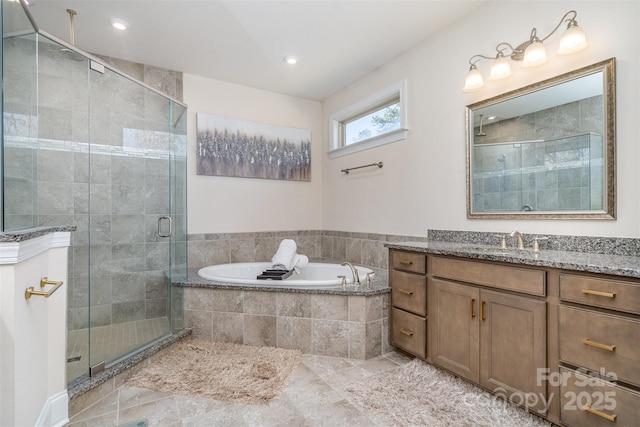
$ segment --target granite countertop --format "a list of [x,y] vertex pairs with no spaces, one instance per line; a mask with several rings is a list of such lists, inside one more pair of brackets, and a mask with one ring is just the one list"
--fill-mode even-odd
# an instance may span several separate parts
[[394,249],[408,250],[432,254],[447,255],[467,258],[511,263],[515,264],[554,268],[586,272],[598,273],[640,278],[640,255],[612,255],[582,252],[574,252],[542,249],[538,254],[531,249],[518,250],[514,248],[502,249],[496,245],[494,246],[469,243],[454,243],[438,241],[426,241],[424,242],[388,242],[383,246]]
[[366,285],[361,277],[362,284],[358,285],[349,285],[344,288],[340,285],[329,287],[316,287],[286,286],[286,280],[280,285],[278,285],[279,281],[266,280],[264,285],[235,284],[213,281],[202,278],[197,274],[198,269],[189,269],[187,279],[174,281],[172,285],[182,287],[193,287],[223,289],[244,290],[254,290],[270,292],[280,292],[286,289],[286,292],[297,293],[330,294],[334,295],[367,296],[389,293],[388,279],[387,270],[371,268],[375,273],[370,285]]
[[76,226],[52,226],[48,227],[39,227],[7,232],[0,232],[0,243],[16,243],[36,238],[50,233],[59,232],[71,232],[76,230]]

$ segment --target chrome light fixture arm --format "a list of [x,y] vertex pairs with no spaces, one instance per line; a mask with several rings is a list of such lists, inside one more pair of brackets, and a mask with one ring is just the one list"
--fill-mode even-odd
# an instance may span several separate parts
[[[567,28],[570,28],[574,26],[579,25],[578,24],[575,18],[577,17],[577,12],[574,10],[570,10],[564,15],[554,29],[545,37],[540,40],[543,42],[545,41],[558,30],[563,23],[564,22],[568,22]],[[570,14],[574,15],[570,18],[566,19]],[[535,31],[535,27],[534,29],[531,31]]]

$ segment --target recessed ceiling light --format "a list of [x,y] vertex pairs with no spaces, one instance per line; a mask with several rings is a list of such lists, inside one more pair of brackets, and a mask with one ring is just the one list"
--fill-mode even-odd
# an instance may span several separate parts
[[297,64],[298,60],[297,56],[289,55],[287,57],[286,55],[283,59],[286,63],[290,65],[294,65]]
[[123,21],[119,20],[115,20],[113,21],[112,22],[112,26],[116,29],[123,31],[127,29],[127,24]]

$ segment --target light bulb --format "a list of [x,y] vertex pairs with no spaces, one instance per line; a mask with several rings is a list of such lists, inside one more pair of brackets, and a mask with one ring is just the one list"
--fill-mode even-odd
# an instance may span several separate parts
[[489,80],[497,80],[502,79],[508,77],[512,74],[510,61],[509,57],[499,56],[493,62],[491,66]]
[[536,40],[527,47],[524,53],[524,57],[522,65],[524,68],[537,66],[547,62],[548,60],[547,56],[546,49],[542,42],[538,40]]
[[122,31],[126,30],[128,27],[127,23],[121,20],[113,20],[112,22],[112,26],[116,29]]
[[586,36],[584,30],[576,24],[569,26],[562,35],[557,53],[560,55],[566,55],[574,53],[584,49],[588,46],[586,40]]
[[286,63],[290,65],[294,65],[297,64],[298,60],[299,59],[295,56],[289,55],[290,56],[285,56],[283,59]]
[[481,72],[473,65],[472,65],[470,69],[465,78],[465,85],[463,89],[464,92],[469,92],[480,88],[484,86],[484,80]]

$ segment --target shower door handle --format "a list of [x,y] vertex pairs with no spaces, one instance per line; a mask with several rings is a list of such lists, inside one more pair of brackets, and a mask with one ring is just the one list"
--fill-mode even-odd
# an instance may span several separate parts
[[[169,216],[160,216],[158,219],[158,230],[157,232],[158,236],[163,237],[170,237],[172,234],[172,218]],[[162,224],[163,220],[168,220],[169,227],[167,235],[162,232]]]

